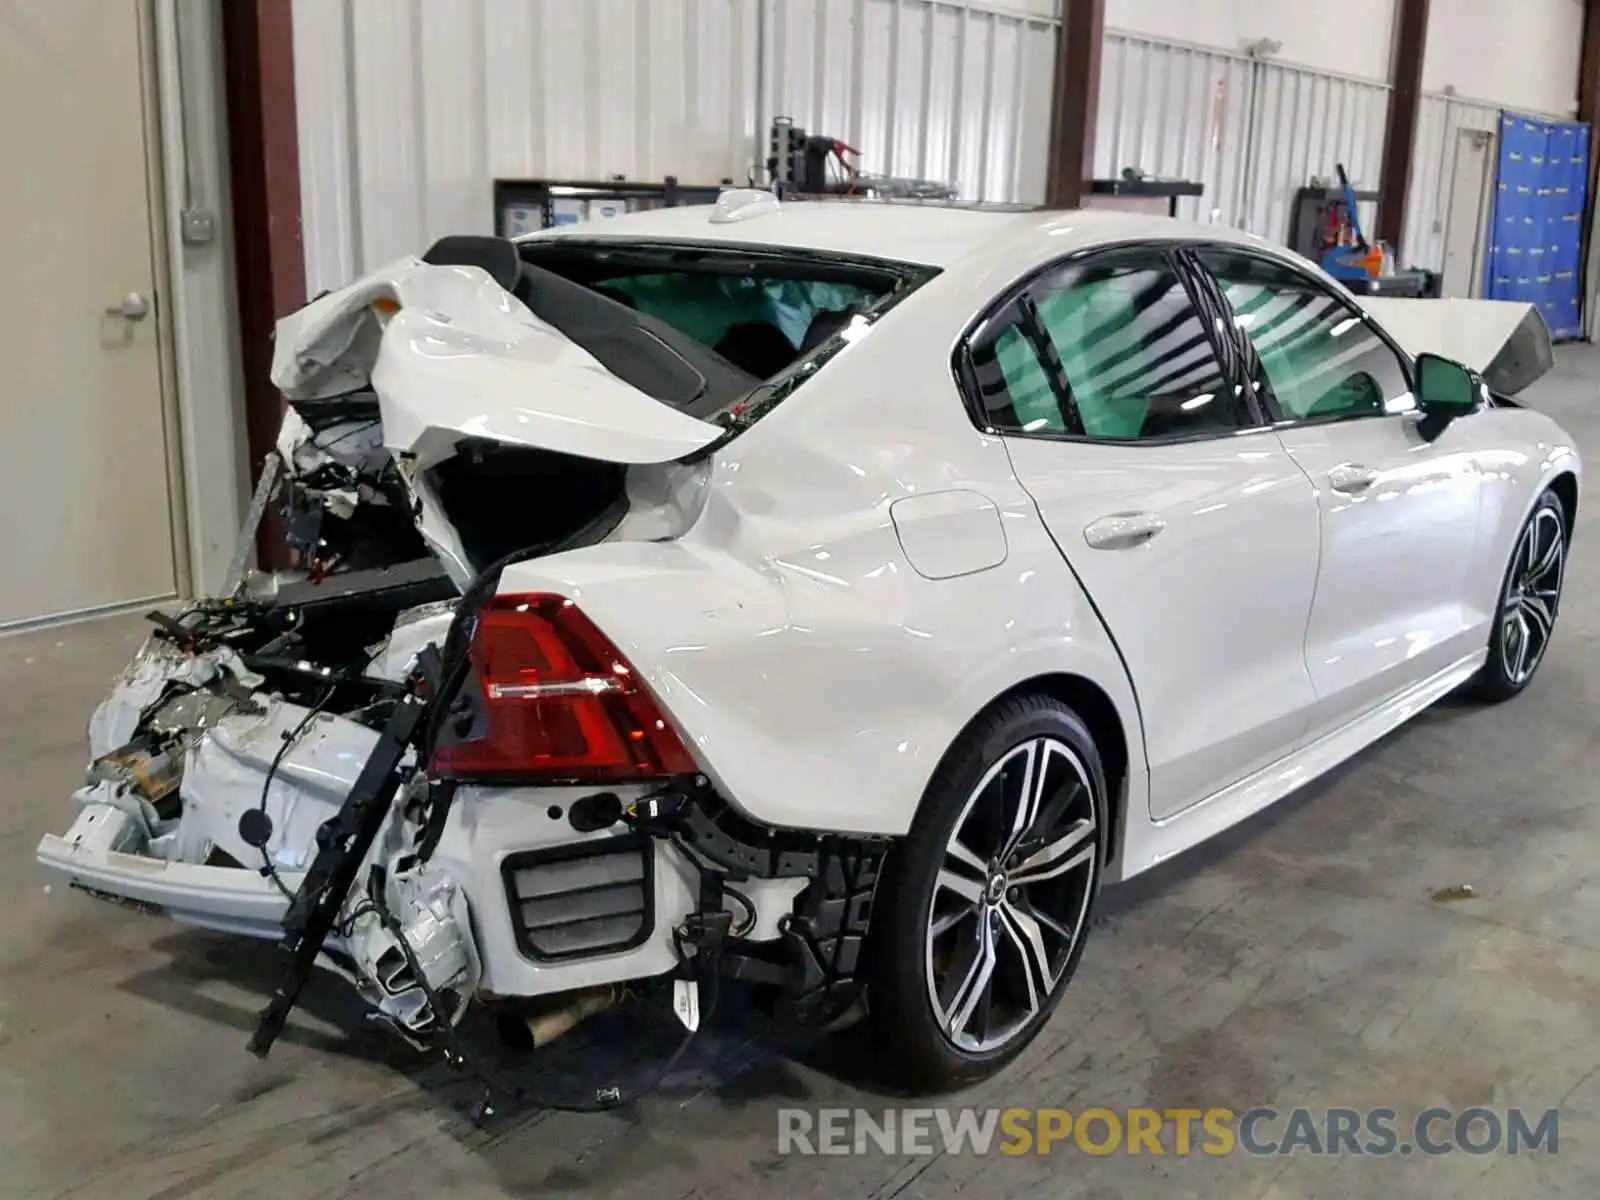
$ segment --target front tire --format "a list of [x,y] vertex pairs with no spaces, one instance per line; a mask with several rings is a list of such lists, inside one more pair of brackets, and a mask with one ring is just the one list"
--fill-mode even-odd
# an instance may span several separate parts
[[1544,658],[1554,630],[1564,578],[1565,556],[1569,540],[1565,510],[1553,490],[1543,492],[1519,534],[1502,582],[1485,665],[1474,679],[1471,690],[1475,698],[1488,702],[1501,702],[1520,694],[1529,684]]
[[1105,859],[1107,812],[1104,770],[1089,729],[1071,709],[1049,696],[1029,695],[1002,701],[966,731],[943,760],[907,837],[893,847],[879,883],[871,926],[868,1000],[875,1042],[896,1082],[918,1091],[943,1090],[988,1076],[1010,1061],[1036,1036],[1064,992],[1082,954]]

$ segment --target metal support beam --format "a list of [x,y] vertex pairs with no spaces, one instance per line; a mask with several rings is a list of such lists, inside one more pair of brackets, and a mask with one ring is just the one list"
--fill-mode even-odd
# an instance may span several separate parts
[[1593,329],[1590,301],[1594,294],[1592,281],[1593,227],[1596,208],[1596,185],[1600,180],[1600,93],[1600,0],[1582,0],[1584,11],[1577,92],[1578,107],[1577,120],[1590,124],[1588,189],[1583,223],[1583,249],[1579,274],[1581,311],[1586,329]]
[[[282,402],[269,380],[275,321],[307,302],[303,248],[291,0],[231,0],[222,6],[225,83],[236,254],[238,301],[248,454],[254,479],[274,443],[282,418]],[[259,529],[257,545],[262,567],[287,566],[282,523],[270,512]]]
[[1391,89],[1381,163],[1376,238],[1390,245],[1397,260],[1401,255],[1415,139],[1422,89],[1422,76],[1428,24],[1429,0],[1397,0],[1390,78]]
[[1093,172],[1096,124],[1105,23],[1104,0],[1063,0],[1054,69],[1050,142],[1045,201],[1052,207],[1075,208],[1081,205]]

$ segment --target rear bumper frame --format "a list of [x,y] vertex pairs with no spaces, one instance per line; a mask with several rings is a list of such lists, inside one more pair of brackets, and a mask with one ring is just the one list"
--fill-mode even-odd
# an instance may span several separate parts
[[[257,938],[278,939],[288,900],[268,878],[244,869],[169,861],[115,850],[118,812],[97,806],[82,809],[66,835],[46,835],[38,845],[37,860],[43,866],[67,878],[69,885],[96,897],[162,913],[184,923]],[[299,886],[301,875],[284,873],[280,876],[285,887],[292,892]]]

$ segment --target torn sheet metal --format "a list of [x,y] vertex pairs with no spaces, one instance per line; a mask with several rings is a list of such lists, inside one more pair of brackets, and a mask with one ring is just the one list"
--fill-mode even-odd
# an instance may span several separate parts
[[199,689],[227,675],[246,691],[261,686],[265,680],[247,669],[235,651],[224,647],[194,655],[163,636],[152,635],[118,679],[110,694],[100,703],[89,721],[89,743],[91,758],[96,760],[130,743],[144,715],[172,688]]
[[722,436],[723,430],[669,407],[611,374],[587,351],[538,318],[478,267],[434,265],[406,257],[315,301],[277,324],[272,381],[291,401],[326,399],[371,386],[379,397],[385,445],[428,466],[450,456],[463,436],[620,463],[662,463],[688,455]]

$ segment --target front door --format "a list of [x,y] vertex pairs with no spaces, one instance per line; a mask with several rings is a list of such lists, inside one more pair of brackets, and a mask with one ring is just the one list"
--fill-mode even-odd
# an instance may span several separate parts
[[1472,453],[1448,427],[1435,441],[1424,436],[1412,391],[1410,364],[1357,307],[1322,281],[1279,261],[1247,251],[1204,250],[1198,258],[1217,280],[1256,359],[1256,385],[1284,447],[1314,484],[1321,515],[1321,550],[1315,601],[1306,635],[1306,663],[1319,699],[1311,733],[1327,732],[1481,647],[1483,625],[1462,603],[1474,562],[1480,476]]
[[1311,484],[1269,430],[1256,424],[1230,369],[1225,369],[1186,288],[1163,250],[1112,251],[1060,268],[1029,284],[985,327],[970,360],[990,425],[1004,437],[1016,473],[1113,636],[1135,683],[1147,748],[1152,816],[1165,819],[1299,746],[1314,698],[1301,653],[1317,567],[1318,512]]
[[0,346],[7,369],[4,437],[0,437],[0,498],[7,517],[0,525],[0,627],[28,620],[170,596],[176,587],[168,440],[162,394],[147,158],[142,5],[130,0],[88,4],[43,0],[0,0],[0,157],[7,165],[0,197]]

